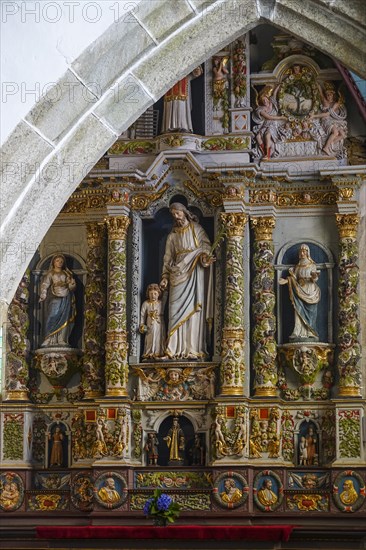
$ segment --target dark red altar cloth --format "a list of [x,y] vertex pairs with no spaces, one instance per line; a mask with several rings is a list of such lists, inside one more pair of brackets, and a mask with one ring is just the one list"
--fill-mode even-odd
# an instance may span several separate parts
[[239,540],[272,541],[288,541],[293,527],[288,525],[274,526],[252,526],[204,525],[191,525],[160,527],[136,525],[137,526],[40,526],[36,528],[37,538],[54,539],[167,539],[212,540]]

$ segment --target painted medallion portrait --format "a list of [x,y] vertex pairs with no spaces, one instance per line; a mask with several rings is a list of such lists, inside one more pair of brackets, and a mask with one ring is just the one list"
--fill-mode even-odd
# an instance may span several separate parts
[[6,512],[11,512],[16,510],[22,505],[24,497],[24,487],[22,478],[14,472],[7,472],[0,475],[0,509]]
[[261,472],[255,477],[253,490],[254,502],[259,509],[266,512],[270,512],[276,510],[281,505],[283,498],[283,485],[278,475],[272,471],[266,470]]
[[361,476],[357,472],[350,470],[340,473],[335,480],[333,486],[333,498],[337,508],[343,512],[355,512],[361,507],[364,502],[366,494],[365,484]]
[[232,472],[228,472],[222,474],[216,478],[213,491],[214,500],[222,507],[231,509],[238,508],[248,499],[249,487],[245,478],[239,474]]
[[94,486],[94,496],[99,505],[105,508],[112,509],[120,507],[127,499],[127,485],[124,477],[114,472],[107,472],[98,477]]

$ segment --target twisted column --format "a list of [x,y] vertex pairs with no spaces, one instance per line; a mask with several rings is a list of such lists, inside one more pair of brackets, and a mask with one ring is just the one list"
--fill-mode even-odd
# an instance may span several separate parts
[[259,397],[272,397],[277,395],[276,385],[278,380],[276,361],[277,348],[274,336],[276,328],[276,320],[274,312],[275,303],[274,282],[274,270],[273,261],[274,257],[273,230],[275,226],[275,219],[271,216],[251,218],[251,226],[254,232],[254,250],[253,259],[254,269],[253,292],[253,305],[252,310],[254,323],[252,339],[254,352],[253,357],[255,395]]
[[7,357],[5,381],[6,395],[6,400],[29,401],[29,352],[30,346],[28,338],[29,322],[29,295],[30,273],[28,269],[22,278],[15,295],[8,309],[7,344]]
[[244,255],[244,230],[248,217],[242,213],[222,213],[221,220],[226,230],[226,262],[225,285],[224,321],[221,351],[222,358],[220,375],[221,381],[221,395],[242,396],[244,391],[244,376],[245,372],[244,349],[245,344],[244,315],[244,269],[243,265]]
[[107,217],[108,239],[108,294],[107,317],[106,352],[105,382],[106,386],[106,397],[128,397],[127,387],[128,379],[128,365],[127,360],[128,348],[126,318],[126,247],[127,232],[131,219],[126,215]]
[[359,277],[358,256],[357,231],[360,217],[356,214],[336,214],[336,220],[339,232],[339,241],[340,245],[339,256],[339,283],[338,287],[339,307],[338,315],[339,325],[338,342],[339,396],[360,397],[361,375],[361,347],[360,343],[359,302],[358,291]]
[[85,289],[85,326],[84,333],[85,349],[83,363],[83,370],[82,383],[86,399],[90,399],[101,397],[104,393],[104,370],[105,348],[106,310],[105,261],[105,226],[101,223],[96,222],[87,224],[87,229],[88,253],[86,263],[87,273],[87,277]]

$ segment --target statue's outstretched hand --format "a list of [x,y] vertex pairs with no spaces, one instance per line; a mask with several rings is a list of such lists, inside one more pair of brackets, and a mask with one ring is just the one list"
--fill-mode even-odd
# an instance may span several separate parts
[[284,278],[281,277],[279,280],[279,284],[281,285],[288,284],[288,279]]

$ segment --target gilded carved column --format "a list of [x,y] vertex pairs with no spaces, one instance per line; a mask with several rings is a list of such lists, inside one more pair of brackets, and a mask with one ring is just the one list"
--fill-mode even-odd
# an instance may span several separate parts
[[87,273],[87,277],[85,289],[85,328],[84,332],[85,350],[83,364],[83,373],[82,382],[86,399],[93,399],[104,395],[104,370],[105,348],[106,310],[105,262],[105,225],[102,223],[95,222],[87,224],[87,229],[88,253],[86,263]]
[[336,218],[340,239],[339,266],[339,284],[338,289],[339,305],[338,318],[339,324],[338,343],[339,397],[360,397],[361,375],[361,346],[359,340],[360,334],[358,289],[359,277],[357,231],[360,217],[356,214],[337,214]]
[[276,322],[274,311],[275,303],[273,258],[274,260],[273,230],[275,226],[275,219],[271,216],[251,218],[251,225],[255,237],[253,259],[254,269],[253,292],[253,347],[254,351],[253,362],[255,377],[254,384],[256,397],[273,397],[277,395],[277,386],[278,376],[276,362],[277,351],[275,338]]
[[222,357],[220,379],[221,377],[221,395],[242,396],[244,391],[244,376],[245,372],[244,349],[245,342],[244,319],[244,271],[243,267],[244,255],[244,230],[248,217],[243,213],[222,213],[221,220],[226,230],[227,239],[226,246],[225,300],[224,309],[224,323],[222,341]]
[[128,379],[128,365],[127,361],[128,351],[126,312],[126,264],[127,232],[131,219],[126,215],[107,217],[108,237],[108,298],[107,321],[105,378],[106,386],[106,397],[128,397],[127,387]]

